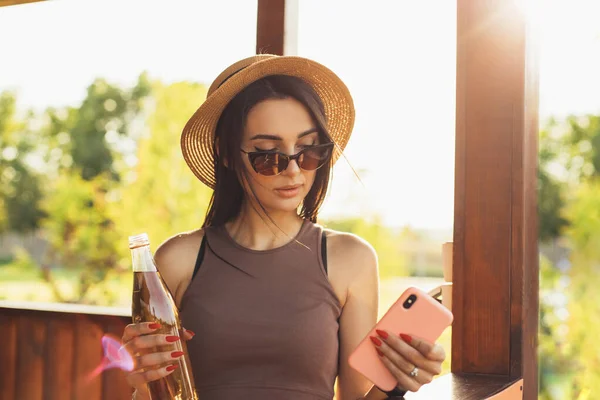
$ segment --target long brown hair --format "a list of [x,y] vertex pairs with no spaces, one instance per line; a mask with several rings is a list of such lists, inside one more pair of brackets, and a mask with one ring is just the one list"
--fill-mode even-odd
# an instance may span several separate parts
[[[238,216],[241,210],[245,195],[241,179],[249,180],[249,173],[242,162],[241,143],[248,114],[255,105],[266,100],[292,98],[300,102],[310,114],[318,131],[320,144],[333,142],[327,130],[327,123],[323,103],[311,86],[299,78],[281,75],[272,75],[252,83],[234,97],[224,110],[217,125],[213,146],[215,179],[216,183],[205,219],[203,227],[220,226]],[[300,217],[316,223],[319,210],[324,200],[329,185],[332,163],[331,158],[328,163],[317,170],[313,185],[301,204]],[[269,215],[256,196],[256,200],[264,213]]]

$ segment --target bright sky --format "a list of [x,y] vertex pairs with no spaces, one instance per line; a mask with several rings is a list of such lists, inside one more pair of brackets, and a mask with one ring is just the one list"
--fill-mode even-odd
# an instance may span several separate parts
[[[325,215],[380,213],[387,224],[451,230],[453,215],[455,38],[455,2],[450,0],[374,0],[369,2],[344,0],[300,0],[298,55],[310,57],[329,66],[346,81],[355,99],[357,111],[356,129],[345,154],[363,180],[364,186],[358,183],[343,159],[336,167],[332,192],[323,210]],[[102,76],[115,83],[130,85],[142,70],[148,70],[153,77],[169,82],[186,79],[208,83],[231,62],[255,52],[256,0],[172,0],[166,1],[132,0],[54,0],[35,4],[0,8],[0,89],[17,88],[22,107],[75,104],[83,98],[86,88],[95,77]],[[544,7],[536,9],[541,34],[540,116],[574,113],[600,112],[600,38],[600,0],[544,0]]]

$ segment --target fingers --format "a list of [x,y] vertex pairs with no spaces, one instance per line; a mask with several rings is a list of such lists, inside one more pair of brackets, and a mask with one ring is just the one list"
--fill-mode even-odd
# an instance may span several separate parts
[[151,333],[155,331],[161,327],[160,323],[144,322],[146,323],[131,324],[127,325],[124,330],[122,338],[122,343],[126,343],[138,336]]
[[413,392],[417,392],[421,387],[424,384],[431,382],[431,378],[422,377],[422,372],[421,370],[416,378],[411,377],[410,375],[401,369],[393,362],[389,359],[385,353],[381,358],[381,359],[384,364],[396,379],[398,382],[398,386],[402,388]]
[[400,336],[405,342],[409,344],[418,351],[429,360],[443,362],[446,357],[443,347],[438,344],[431,343],[422,339],[410,335],[404,334],[400,334]]
[[142,386],[149,382],[157,380],[167,376],[171,374],[177,367],[177,365],[169,365],[158,369],[154,369],[132,373],[128,374],[127,379],[128,382],[132,387],[137,388]]
[[[441,373],[441,365],[445,358],[445,354],[440,354],[443,356],[440,360],[437,347],[429,344],[428,342],[420,340],[404,334],[398,335],[394,335],[386,331],[378,330],[379,338],[388,345],[408,362],[422,370],[426,371],[433,375],[437,375]],[[430,353],[434,350],[434,355],[439,359],[429,359],[418,350],[414,345],[418,345],[422,349]]]
[[192,339],[195,335],[195,334],[193,331],[182,328],[181,336],[184,341],[187,341]]
[[[148,322],[146,323],[130,324],[125,327],[124,333],[122,337],[122,343],[126,343],[136,337],[152,333],[161,328],[161,324],[157,323]],[[182,328],[180,334],[183,340],[188,340],[192,339],[196,335],[193,331]]]
[[185,354],[175,349],[168,351],[155,352],[158,349],[165,349],[165,346],[172,345],[182,339],[187,341],[194,337],[195,333],[184,328],[181,329],[180,336],[155,333],[162,326],[158,323],[148,323],[129,324],[125,329],[122,338],[123,348],[133,357],[135,370],[127,375],[127,381],[133,387],[139,389],[143,389],[144,385],[149,382],[160,379],[170,374],[177,368],[177,364],[172,364]]
[[412,336],[410,343],[409,344],[416,349],[429,360],[442,362],[445,360],[446,356],[444,348],[438,344],[432,344],[428,342]]
[[148,349],[152,349],[159,346],[163,346],[172,344],[180,340],[180,337],[171,335],[156,334],[154,335],[149,335],[139,336],[134,338],[124,345],[132,355],[138,354],[141,350]]
[[[434,374],[433,374],[426,369],[423,369],[416,364],[408,360],[402,355],[384,341],[380,340],[379,341],[373,340],[378,350],[378,353],[390,371],[396,378],[400,384],[400,386],[408,390],[415,391],[419,389],[424,384],[430,383],[433,379]],[[409,374],[416,368],[418,368],[417,373],[414,377]]]
[[144,369],[175,361],[179,358],[185,354],[181,351],[167,351],[165,352],[151,353],[137,357],[137,361],[135,367],[137,369]]

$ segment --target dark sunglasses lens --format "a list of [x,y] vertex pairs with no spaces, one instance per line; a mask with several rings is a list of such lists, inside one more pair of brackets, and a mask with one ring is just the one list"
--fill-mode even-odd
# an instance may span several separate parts
[[314,170],[324,165],[327,161],[331,153],[331,147],[327,146],[328,147],[319,147],[309,148],[300,156],[299,160],[299,165],[302,169],[307,170]]
[[251,162],[253,167],[256,172],[262,175],[269,176],[277,175],[287,167],[287,160],[281,157],[276,153],[270,153],[264,154],[254,154],[251,158]]

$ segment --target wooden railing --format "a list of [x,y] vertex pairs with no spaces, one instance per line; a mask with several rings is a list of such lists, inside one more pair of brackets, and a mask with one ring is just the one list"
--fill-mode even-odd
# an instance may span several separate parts
[[131,320],[128,310],[74,305],[52,304],[20,303],[0,301],[0,396],[1,400],[119,400],[131,399],[131,390],[127,384],[123,372],[116,369],[108,370],[95,377],[89,377],[94,369],[101,364],[103,354],[101,339],[103,335],[108,334],[120,338],[124,328]]

